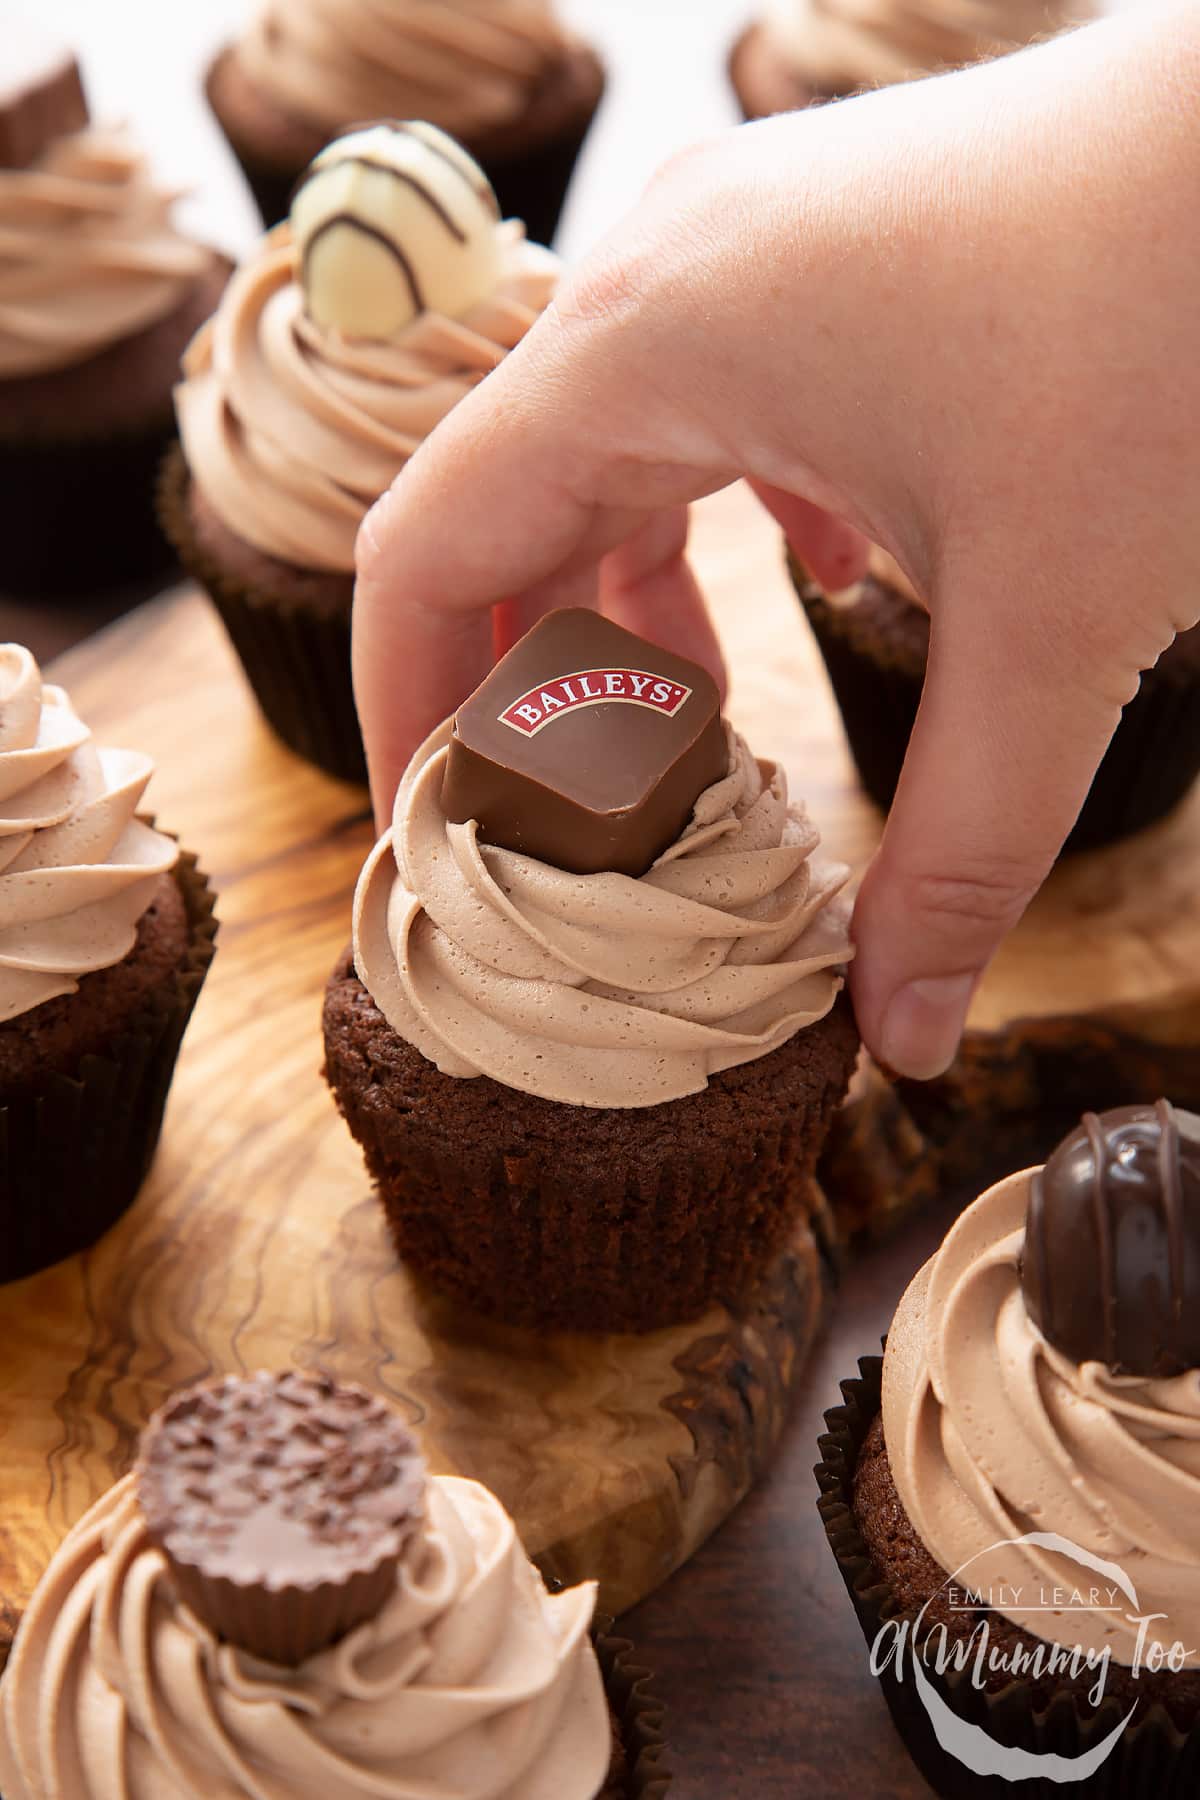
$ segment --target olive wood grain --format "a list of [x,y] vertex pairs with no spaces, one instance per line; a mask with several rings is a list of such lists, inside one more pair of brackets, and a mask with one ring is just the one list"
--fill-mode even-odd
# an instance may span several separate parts
[[[695,1326],[641,1340],[529,1340],[418,1296],[392,1258],[358,1155],[335,1114],[318,1070],[320,989],[347,932],[349,896],[371,834],[363,796],[308,769],[272,742],[208,605],[181,589],[70,652],[55,669],[102,740],[147,748],[159,763],[149,798],[161,820],[201,854],[220,895],[221,949],[182,1054],[157,1165],[135,1209],[93,1252],[0,1293],[0,1658],[39,1570],[67,1526],[127,1467],[141,1422],[169,1387],[214,1371],[300,1361],[353,1375],[397,1396],[424,1431],[434,1463],[487,1479],[511,1507],[532,1550],[559,1576],[602,1575],[607,1606],[618,1611],[660,1584],[737,1504],[770,1460],[822,1311],[825,1277],[817,1235],[806,1229],[742,1319],[717,1311]],[[897,1220],[935,1190],[938,1180],[1012,1149],[1066,1094],[1097,1105],[1164,1091],[1194,1104],[1200,1087],[1199,795],[1178,816],[1139,840],[1058,870],[982,986],[962,1059],[945,1082],[911,1092],[864,1070],[827,1160],[825,1186],[847,1233]],[[742,489],[698,508],[695,549],[733,669],[732,715],[762,753],[780,756],[834,851],[861,869],[878,841],[879,818],[855,786],[828,688],[783,570],[777,536]],[[865,1351],[888,1321],[873,1316]]]

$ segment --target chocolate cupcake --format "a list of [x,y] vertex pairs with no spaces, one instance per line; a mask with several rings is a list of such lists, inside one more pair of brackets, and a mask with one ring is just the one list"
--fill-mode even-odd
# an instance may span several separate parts
[[1094,15],[1092,0],[948,0],[833,0],[772,0],[737,41],[730,57],[730,76],[745,118],[755,119],[958,68],[1006,54]]
[[91,126],[75,59],[29,23],[6,18],[0,85],[0,589],[36,598],[88,592],[142,580],[170,568],[171,555],[154,519],[155,472],[174,431],[171,395],[183,348],[216,304],[229,270],[223,258],[181,236],[170,222],[172,196],[157,189],[126,130]]
[[347,780],[365,780],[365,763],[351,685],[350,634],[355,539],[362,519],[430,431],[520,341],[554,293],[560,266],[550,252],[528,242],[518,221],[502,222],[494,195],[477,166],[445,135],[425,125],[392,123],[365,128],[335,143],[319,156],[294,200],[291,224],[276,228],[232,281],[220,308],[188,352],[177,402],[182,443],[165,468],[159,496],[162,522],[185,564],[212,596],[268,721],[287,745],[326,771]]
[[327,1078],[376,1182],[398,1252],[416,1273],[456,1299],[520,1325],[595,1331],[645,1330],[694,1316],[717,1300],[743,1301],[816,1200],[815,1164],[853,1066],[859,1042],[841,987],[850,950],[844,869],[815,857],[819,836],[776,764],[758,762],[721,718],[715,684],[701,669],[585,610],[546,617],[414,757],[396,798],[393,823],[369,859],[356,890],[353,951],[335,971],[324,1006]]
[[473,1800],[651,1800],[665,1792],[658,1719],[624,1646],[591,1643],[594,1583],[550,1595],[523,1553],[511,1520],[489,1490],[472,1481],[426,1475],[416,1444],[396,1412],[360,1388],[292,1372],[222,1380],[178,1395],[149,1424],[136,1470],[92,1508],[60,1546],[22,1621],[0,1689],[0,1779],[7,1800],[40,1800],[51,1790],[82,1800],[184,1800],[318,1793],[326,1800],[469,1794]]
[[1200,1483],[1200,1119],[1162,1103],[1087,1116],[1044,1166],[1003,1180],[969,1208],[903,1297],[883,1359],[868,1359],[829,1421],[818,1475],[827,1534],[869,1644],[896,1726],[935,1792],[951,1797],[1019,1791],[1049,1799],[1066,1780],[1079,1795],[1116,1800],[1192,1795],[1200,1778],[1200,1590],[1195,1531]]
[[17,645],[0,646],[0,1283],[17,1279],[92,1244],[133,1201],[152,1160],[179,1045],[214,952],[212,895],[194,860],[136,812],[154,767],[146,755],[96,747],[62,689],[42,682],[34,657]]
[[[920,702],[929,649],[929,616],[893,559],[876,548],[866,579],[838,595],[824,592],[793,559],[790,567],[804,610],[825,662],[859,777],[871,799],[885,812],[890,809]],[[1069,852],[1099,849],[1160,821],[1182,801],[1200,772],[1200,626],[1181,632],[1152,669],[1143,673],[1138,693],[1127,706],[1063,850]]]
[[506,215],[524,218],[535,241],[548,243],[554,235],[571,175],[604,90],[604,70],[593,52],[558,23],[548,0],[445,0],[434,6],[415,0],[380,6],[376,0],[262,0],[244,36],[222,51],[207,73],[208,99],[244,171],[268,227],[286,215],[296,180],[329,139],[368,118],[424,117],[461,142],[485,170]]

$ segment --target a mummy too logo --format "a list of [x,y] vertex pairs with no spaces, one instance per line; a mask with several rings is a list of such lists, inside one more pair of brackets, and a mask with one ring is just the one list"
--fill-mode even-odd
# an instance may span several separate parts
[[[1126,1572],[1055,1533],[1034,1533],[999,1543],[962,1566],[942,1588],[951,1612],[972,1613],[978,1620],[969,1634],[953,1634],[941,1620],[927,1626],[928,1602],[915,1619],[890,1620],[879,1629],[871,1649],[871,1670],[878,1677],[890,1668],[897,1682],[911,1680],[941,1748],[976,1775],[1016,1782],[1037,1778],[1066,1786],[1089,1780],[1112,1754],[1138,1708],[1137,1700],[1104,1738],[1079,1756],[1035,1752],[997,1742],[985,1729],[956,1715],[930,1676],[965,1673],[980,1692],[995,1674],[1021,1679],[1091,1677],[1080,1702],[1099,1709],[1107,1694],[1115,1640],[1123,1644],[1121,1659],[1136,1680],[1151,1672],[1181,1672],[1193,1652],[1170,1636],[1167,1614],[1145,1612]],[[1079,1575],[1059,1580],[1032,1574],[1025,1580],[992,1588],[971,1582],[971,1567],[1000,1550],[1042,1551]],[[1038,1614],[1053,1615],[1054,1642],[998,1643],[988,1615],[1035,1620]],[[1033,1623],[1022,1634],[1032,1640]]]
[[671,679],[640,670],[599,668],[579,671],[550,680],[527,691],[498,715],[500,721],[522,735],[532,738],[557,718],[585,707],[620,702],[644,707],[673,719],[694,691],[689,687]]

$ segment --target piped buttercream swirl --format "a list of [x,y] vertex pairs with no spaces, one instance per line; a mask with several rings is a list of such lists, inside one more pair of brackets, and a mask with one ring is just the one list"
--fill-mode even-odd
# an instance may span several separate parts
[[604,1784],[612,1748],[608,1709],[589,1633],[595,1598],[594,1583],[548,1597],[499,1501],[476,1483],[448,1477],[430,1480],[428,1524],[402,1566],[393,1596],[376,1618],[292,1671],[265,1664],[216,1639],[175,1596],[165,1557],[150,1543],[130,1476],[95,1505],[61,1544],[24,1618],[0,1690],[0,1784],[8,1800],[304,1800],[591,1800]]
[[770,41],[784,60],[798,68],[814,86],[834,93],[904,81],[1004,54],[1088,17],[1094,10],[1086,0],[770,0],[763,22]]
[[764,1056],[829,1012],[843,983],[842,969],[850,957],[849,908],[839,896],[850,872],[813,856],[820,838],[801,806],[789,803],[786,778],[778,765],[757,762],[731,730],[729,773],[700,796],[685,832],[640,879],[618,874],[574,875],[480,840],[475,823],[449,824],[440,801],[449,730],[447,723],[416,753],[397,795],[393,823],[364,868],[354,902],[354,941],[357,973],[394,1029],[444,1073],[458,1077],[488,1076],[507,1086],[555,1101],[596,1107],[643,1107],[703,1090],[711,1074]]
[[176,864],[177,844],[136,818],[136,809],[154,769],[150,757],[135,752],[97,748],[62,688],[43,683],[36,661],[26,648],[0,645],[0,1023],[58,996],[76,992],[82,975],[119,963],[135,945],[137,922],[148,905],[160,876]]
[[277,226],[231,282],[217,311],[189,348],[176,398],[182,443],[194,479],[229,528],[262,551],[304,568],[351,572],[360,521],[431,430],[522,338],[553,295],[561,268],[552,253],[528,242],[518,221],[496,227],[503,237],[500,279],[494,292],[459,320],[426,310],[391,342],[352,338],[316,327],[305,313],[290,226]]
[[265,0],[236,51],[247,77],[288,112],[322,127],[330,135],[356,121],[390,117],[427,119],[468,142],[519,120],[532,94],[563,55],[567,41],[547,0],[360,0]]
[[0,379],[32,375],[80,362],[168,316],[210,264],[210,253],[179,234],[169,219],[175,197],[154,187],[144,159],[123,130],[88,129],[57,140],[32,169],[0,170]]
[[[1113,1375],[1102,1362],[1073,1363],[1044,1340],[1025,1306],[1019,1270],[1031,1173],[1027,1171],[1000,1182],[970,1207],[907,1291],[889,1334],[883,1385],[883,1426],[894,1480],[908,1517],[933,1558],[964,1587],[990,1594],[1001,1612],[1035,1636],[1071,1647],[1110,1652],[1113,1660],[1132,1667],[1138,1638],[1136,1612],[1162,1615],[1149,1626],[1147,1643],[1184,1644],[1190,1668],[1200,1662],[1200,1579],[1195,1522],[1200,1513],[1200,1370],[1162,1381]],[[1045,1597],[1089,1587],[1100,1578],[1053,1545],[1008,1542],[1033,1532],[1055,1535],[1118,1567],[1134,1586],[1138,1607],[1117,1590],[1113,1609],[1052,1607]]]

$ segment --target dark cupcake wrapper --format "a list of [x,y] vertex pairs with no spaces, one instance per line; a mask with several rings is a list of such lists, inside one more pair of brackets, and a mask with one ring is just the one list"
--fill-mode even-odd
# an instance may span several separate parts
[[[1160,667],[1145,677],[1138,694],[1127,706],[1075,824],[1064,845],[1064,854],[1101,848],[1158,822],[1177,806],[1200,774],[1200,676],[1176,678]],[[825,662],[860,779],[870,798],[886,813],[891,806],[917,714],[924,681],[924,666],[884,654],[857,640],[843,612],[831,605],[801,566],[789,558],[790,571],[802,605]]]
[[[597,95],[597,103],[575,117],[564,131],[514,154],[490,150],[486,144],[463,143],[483,168],[496,194],[503,217],[522,219],[531,242],[549,245],[557,229],[573,173],[602,97]],[[214,102],[214,76],[223,51],[207,71],[205,90],[209,103],[249,186],[265,226],[269,228],[287,216],[302,168],[284,167],[262,158],[230,131]]]
[[602,1790],[600,1800],[661,1800],[671,1786],[672,1774],[667,1763],[664,1735],[664,1706],[649,1690],[652,1673],[637,1661],[635,1645],[614,1633],[613,1620],[599,1614],[593,1623],[592,1636],[613,1721],[624,1752],[623,1780]]
[[[1063,1785],[1040,1775],[1012,1782],[1001,1775],[976,1775],[941,1746],[911,1677],[898,1681],[894,1658],[879,1677],[896,1728],[925,1779],[944,1800],[1060,1800],[1065,1792],[1086,1800],[1190,1800],[1200,1789],[1200,1720],[1191,1732],[1180,1731],[1161,1705],[1150,1706],[1123,1731],[1110,1755],[1088,1779]],[[841,1382],[843,1404],[826,1414],[827,1432],[819,1439],[822,1459],[815,1472],[821,1495],[819,1506],[827,1538],[869,1648],[886,1622],[914,1621],[872,1559],[853,1512],[853,1476],[868,1433],[881,1408],[882,1357],[861,1358],[858,1377]],[[1097,1747],[1120,1723],[1126,1709],[1111,1695],[1099,1708],[1082,1711],[1071,1693],[1065,1691],[1039,1710],[1031,1682],[1015,1679],[996,1693],[977,1690],[969,1672],[924,1667],[929,1683],[955,1716],[977,1726],[998,1743],[1036,1754],[1076,1758]]]
[[73,1077],[51,1072],[33,1089],[0,1104],[0,1283],[19,1279],[94,1244],[132,1204],[150,1167],[159,1138],[166,1100],[182,1039],[215,952],[214,896],[192,853],[181,851],[174,873],[184,898],[191,929],[190,949],[169,990],[155,997],[114,1039],[106,1055],[85,1055]]
[[50,437],[14,439],[0,436],[0,588],[12,595],[50,599],[131,586],[168,574],[176,561],[155,517],[155,479],[163,457],[176,435],[170,409],[138,431],[74,436],[64,430]]
[[328,614],[267,591],[252,589],[216,564],[200,546],[192,522],[188,500],[191,477],[181,447],[176,444],[164,460],[158,486],[158,508],[161,525],[184,565],[209,595],[220,616],[263,713],[273,730],[291,750],[336,778],[362,784],[366,779],[366,762],[351,680],[351,612]]

